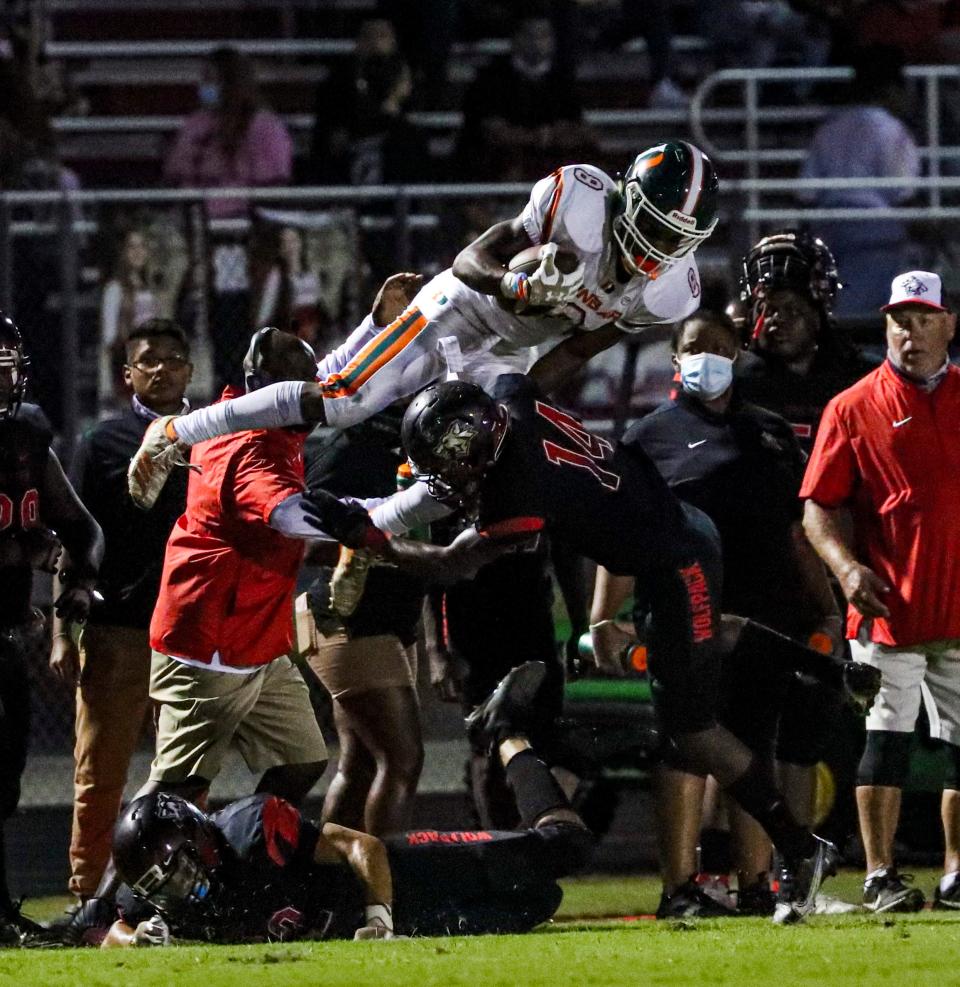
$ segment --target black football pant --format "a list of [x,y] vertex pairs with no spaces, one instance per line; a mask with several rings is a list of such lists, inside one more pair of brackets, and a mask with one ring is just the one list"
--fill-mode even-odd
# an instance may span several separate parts
[[416,831],[386,840],[394,882],[394,920],[399,933],[427,935],[524,932],[552,917],[563,895],[555,880],[583,866],[595,841],[589,830],[579,821],[550,821],[550,810],[570,808],[549,770],[531,749],[514,756],[505,771],[526,828],[518,831],[483,830],[465,831]]
[[[544,546],[534,552],[511,553],[482,568],[474,579],[449,587],[443,601],[448,648],[467,663],[468,672],[464,687],[465,714],[482,702],[511,669],[529,660],[542,660],[547,666],[547,677],[534,700],[529,732],[534,747],[549,754],[554,744],[556,721],[563,707],[563,669],[556,647],[552,612],[553,596]],[[510,829],[519,821],[498,760],[488,758],[485,750],[473,752],[469,768],[470,785],[481,826]]]
[[719,708],[720,667],[720,609],[723,571],[719,536],[711,520],[698,508],[682,504],[683,522],[672,536],[669,547],[648,562],[636,577],[635,620],[640,628],[647,619],[649,666],[652,693],[661,733],[668,738],[678,733],[693,733],[708,729],[716,724]]

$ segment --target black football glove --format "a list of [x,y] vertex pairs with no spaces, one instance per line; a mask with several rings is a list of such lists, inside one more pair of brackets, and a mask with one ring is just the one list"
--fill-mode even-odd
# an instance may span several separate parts
[[71,916],[50,923],[47,927],[48,933],[62,944],[70,946],[99,946],[114,921],[119,917],[116,906],[113,902],[103,898],[93,897],[84,902]]
[[364,508],[357,504],[343,502],[323,489],[315,488],[306,491],[303,495],[304,516],[308,523],[348,548],[355,549],[366,549],[376,552],[382,549],[387,541],[386,535],[375,526]]
[[843,677],[844,693],[854,706],[863,712],[868,711],[872,705],[881,686],[882,675],[878,668],[861,662],[850,661],[843,664]]

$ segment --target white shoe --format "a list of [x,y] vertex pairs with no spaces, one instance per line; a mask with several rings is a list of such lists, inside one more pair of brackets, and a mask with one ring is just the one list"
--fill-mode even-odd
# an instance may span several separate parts
[[821,915],[829,915],[848,914],[862,911],[864,910],[862,905],[844,901],[834,897],[822,894],[818,894],[815,899],[815,904],[812,914]]
[[131,460],[128,470],[128,490],[133,501],[144,510],[152,508],[160,494],[171,471],[177,466],[199,469],[190,465],[188,458],[190,447],[180,439],[171,439],[167,432],[167,424],[178,416],[168,415],[156,419],[148,426],[139,449]]
[[794,873],[782,873],[780,881],[781,900],[777,903],[773,918],[774,924],[797,924],[814,911],[817,897],[824,880],[835,874],[842,857],[834,844],[814,835],[816,845],[812,855],[799,862]]

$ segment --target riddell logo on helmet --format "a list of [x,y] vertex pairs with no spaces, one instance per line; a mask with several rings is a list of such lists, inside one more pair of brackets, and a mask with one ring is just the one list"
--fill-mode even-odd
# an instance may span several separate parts
[[675,209],[668,214],[668,218],[682,225],[692,227],[696,227],[696,219],[693,217],[683,213]]

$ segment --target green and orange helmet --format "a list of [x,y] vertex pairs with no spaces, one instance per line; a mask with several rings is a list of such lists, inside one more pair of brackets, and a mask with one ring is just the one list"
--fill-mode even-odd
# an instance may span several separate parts
[[651,148],[638,155],[620,181],[619,202],[612,221],[612,232],[627,270],[632,274],[655,278],[693,251],[711,235],[717,223],[719,182],[713,164],[699,148],[685,141],[672,141]]

